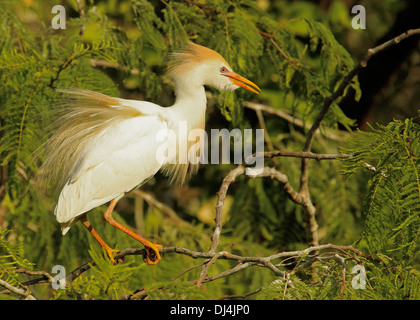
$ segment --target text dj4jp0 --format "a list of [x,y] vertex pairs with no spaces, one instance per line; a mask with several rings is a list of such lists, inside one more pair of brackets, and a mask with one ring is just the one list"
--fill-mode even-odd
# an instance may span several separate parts
[[215,315],[226,316],[247,315],[248,315],[250,311],[248,305],[235,304],[231,305],[220,305],[216,304],[214,307],[214,313]]

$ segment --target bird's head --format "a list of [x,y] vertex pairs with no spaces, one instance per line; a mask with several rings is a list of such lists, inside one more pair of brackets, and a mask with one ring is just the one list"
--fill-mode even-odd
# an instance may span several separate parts
[[169,65],[168,73],[176,82],[193,85],[208,85],[216,88],[220,90],[234,90],[241,87],[258,94],[260,90],[258,86],[249,80],[232,71],[232,69],[223,57],[218,53],[208,48],[189,42],[187,47],[183,50],[172,54],[172,58]]

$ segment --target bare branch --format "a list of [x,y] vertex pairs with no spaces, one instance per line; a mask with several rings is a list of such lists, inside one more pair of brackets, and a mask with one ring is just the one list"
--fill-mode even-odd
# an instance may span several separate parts
[[269,177],[276,180],[280,182],[283,188],[283,189],[289,198],[296,203],[302,205],[306,202],[303,196],[296,192],[290,184],[287,175],[284,174],[280,172],[273,168],[265,167],[262,171],[255,175],[249,174],[247,175],[252,179],[260,177]]
[[36,300],[28,291],[21,288],[16,287],[1,279],[0,280],[0,285],[6,288],[10,292],[4,292],[2,293],[7,293],[12,292],[20,296],[22,296],[26,299],[24,300]]
[[224,179],[220,189],[217,195],[218,198],[216,206],[216,219],[215,217],[216,226],[212,238],[212,244],[209,251],[214,253],[217,248],[219,239],[220,233],[222,229],[222,225],[223,207],[227,192],[230,184],[234,182],[237,177],[241,175],[245,172],[245,168],[243,165],[239,165],[238,167],[230,171],[228,175]]
[[318,227],[315,217],[316,209],[312,203],[308,195],[296,192],[293,188],[288,181],[288,177],[284,174],[278,171],[273,168],[265,167],[262,172],[256,175],[249,176],[252,178],[261,177],[270,177],[278,181],[282,184],[283,189],[288,197],[293,201],[298,204],[302,205],[308,214],[308,235],[309,239],[311,239],[310,243],[315,246],[319,244],[318,233],[317,231]]
[[125,66],[121,66],[121,65],[115,62],[113,62],[101,59],[90,59],[89,62],[90,63],[92,67],[99,67],[110,68],[124,71],[133,75],[139,75],[140,73],[138,69],[131,69]]
[[307,151],[308,152],[301,151],[301,152],[282,150],[274,150],[272,151],[268,151],[261,153],[256,153],[252,156],[255,157],[259,157],[263,156],[266,158],[270,158],[282,156],[283,157],[294,157],[307,159],[326,160],[347,159],[353,157],[353,155],[349,154],[345,154],[341,153],[337,154],[324,154],[314,153]]
[[[363,161],[360,162],[369,170],[373,172],[376,172],[377,170],[374,166],[370,165],[370,164]],[[385,178],[388,176],[382,171],[380,171],[380,174]]]
[[296,68],[302,64],[299,61],[289,57],[290,56],[287,56],[274,39],[274,37],[270,34],[266,32],[260,31],[258,31],[260,35],[261,35],[269,39],[270,41],[277,50],[283,57],[285,59],[290,63]]
[[[305,123],[300,119],[296,117],[286,110],[282,110],[273,108],[269,106],[253,102],[245,101],[241,104],[245,107],[253,110],[257,112],[260,111],[264,113],[279,117],[296,126],[309,130],[312,126],[308,123]],[[340,130],[334,130],[329,128],[322,133],[326,138],[336,141],[345,141],[350,133],[346,131]],[[321,134],[319,128],[314,134]]]
[[295,117],[285,110],[276,109],[269,106],[258,103],[246,101],[245,101],[241,104],[247,108],[251,109],[257,112],[257,111],[261,111],[268,114],[276,116],[285,120],[292,124],[303,128],[310,129],[310,125],[308,124],[305,125],[302,120],[299,119]]
[[145,192],[139,189],[137,189],[132,192],[133,195],[143,198],[150,206],[155,207],[162,212],[172,221],[177,225],[179,226],[188,227],[192,227],[192,225],[180,218],[174,210],[165,204],[159,201],[150,193]]
[[[219,241],[219,239],[222,228],[223,207],[227,192],[230,185],[237,177],[241,175],[245,172],[245,168],[243,165],[239,165],[238,167],[230,171],[228,175],[224,179],[219,191],[217,194],[218,199],[216,206],[216,214],[215,221],[216,225],[213,233],[211,246],[209,252],[213,253],[216,251]],[[198,281],[203,280],[206,276],[208,271],[209,265],[207,263],[202,267]]]
[[[85,12],[80,0],[77,0],[77,7],[80,14],[80,16],[82,20],[86,20]],[[82,36],[84,35],[85,27],[84,23],[81,27],[80,32],[79,30],[79,35]]]
[[258,289],[248,293],[240,295],[225,295],[219,298],[218,300],[230,299],[237,298],[245,299],[246,298],[263,290],[265,288],[263,287],[259,288]]
[[[273,151],[274,149],[274,147],[267,129],[265,124],[264,117],[261,110],[260,109],[256,109],[258,110],[255,110],[258,118],[259,124],[261,129],[263,129],[264,135],[264,139],[267,145],[269,151]],[[278,162],[276,158],[272,160],[276,166],[277,164],[278,166]]]

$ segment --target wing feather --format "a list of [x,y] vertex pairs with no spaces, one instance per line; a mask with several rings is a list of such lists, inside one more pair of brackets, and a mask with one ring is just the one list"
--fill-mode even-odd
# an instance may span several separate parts
[[45,185],[55,185],[57,190],[61,189],[80,164],[86,145],[95,137],[102,132],[108,127],[127,119],[143,115],[140,111],[130,106],[121,105],[121,100],[99,93],[87,90],[74,89],[70,90],[59,90],[69,96],[64,103],[64,107],[60,111],[57,119],[52,126],[54,133],[46,144],[46,158],[40,172],[40,176]]
[[126,193],[144,183],[152,176],[158,172],[162,165],[155,156],[160,145],[156,140],[157,131],[167,129],[167,124],[155,116],[142,116],[131,119],[127,119],[118,124],[108,128],[89,143],[83,156],[78,162],[79,164],[73,176],[69,178],[61,191],[55,210],[57,221],[62,224],[65,233],[72,224],[75,218],[96,207],[121,197]]

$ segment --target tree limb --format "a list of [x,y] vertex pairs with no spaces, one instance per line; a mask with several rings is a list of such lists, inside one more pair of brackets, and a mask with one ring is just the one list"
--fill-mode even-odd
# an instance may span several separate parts
[[[4,287],[11,292],[12,292],[20,296],[23,296],[25,300],[36,300],[28,291],[21,288],[16,287],[1,279],[0,280],[0,285]],[[7,293],[9,292],[5,292],[3,293]]]
[[[238,167],[230,171],[228,175],[224,179],[219,191],[217,194],[216,214],[215,221],[216,225],[213,233],[211,246],[209,250],[210,253],[214,253],[216,251],[219,241],[219,239],[222,228],[223,207],[227,192],[230,185],[237,177],[241,175],[245,172],[245,168],[243,165],[239,165]],[[198,281],[200,284],[204,279],[208,273],[208,269],[210,265],[210,259],[207,263],[202,266]]]

